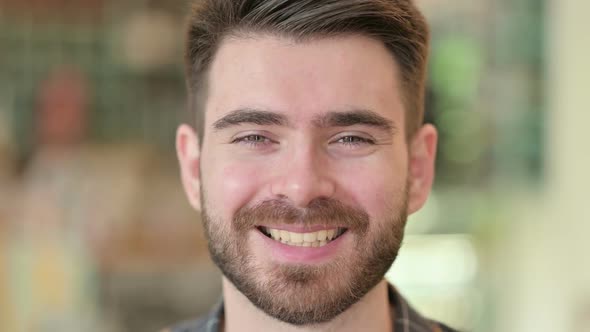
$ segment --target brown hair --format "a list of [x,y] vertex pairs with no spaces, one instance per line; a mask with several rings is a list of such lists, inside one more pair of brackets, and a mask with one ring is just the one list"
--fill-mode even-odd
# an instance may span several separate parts
[[186,76],[189,99],[188,106],[202,141],[204,126],[204,103],[207,93],[206,75],[220,43],[225,36],[253,33],[267,33],[302,40],[318,37],[326,37],[345,34],[362,34],[382,41],[400,66],[404,104],[406,108],[406,132],[410,138],[421,125],[423,120],[426,67],[429,43],[429,30],[424,18],[411,0],[195,0],[188,22],[185,54]]

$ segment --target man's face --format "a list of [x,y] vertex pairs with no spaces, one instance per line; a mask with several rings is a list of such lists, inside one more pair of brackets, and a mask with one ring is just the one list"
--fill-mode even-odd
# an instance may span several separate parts
[[[224,41],[217,53],[209,74],[208,98],[205,107],[205,129],[200,156],[186,152],[188,144],[196,145],[194,134],[183,135],[180,129],[178,144],[185,187],[193,204],[201,207],[212,257],[229,281],[255,305],[271,316],[292,324],[311,324],[329,321],[355,303],[379,282],[397,255],[407,215],[423,203],[422,195],[412,195],[412,158],[405,139],[404,114],[397,65],[383,45],[376,40],[358,36],[319,39],[301,42],[270,36],[258,36],[254,38],[231,38]],[[191,189],[199,181],[198,190]]]

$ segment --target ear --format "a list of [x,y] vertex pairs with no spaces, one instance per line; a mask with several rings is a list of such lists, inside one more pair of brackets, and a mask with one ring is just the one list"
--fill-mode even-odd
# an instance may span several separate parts
[[408,213],[412,214],[420,209],[425,203],[431,191],[434,179],[436,154],[438,137],[436,128],[432,125],[426,124],[418,130],[412,139],[409,146],[409,190]]
[[200,197],[200,155],[198,137],[195,131],[189,125],[183,124],[178,127],[176,135],[176,147],[177,155],[180,167],[181,177],[182,183],[189,202],[194,209],[199,210],[201,209]]

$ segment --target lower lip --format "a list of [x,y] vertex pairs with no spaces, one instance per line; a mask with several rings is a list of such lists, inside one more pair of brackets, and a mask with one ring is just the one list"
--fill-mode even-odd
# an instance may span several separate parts
[[325,262],[334,257],[339,252],[338,248],[342,246],[344,241],[348,236],[349,231],[342,234],[342,235],[323,246],[319,247],[302,247],[287,245],[268,237],[256,229],[258,236],[263,242],[265,246],[278,261],[292,263],[296,263],[315,264]]

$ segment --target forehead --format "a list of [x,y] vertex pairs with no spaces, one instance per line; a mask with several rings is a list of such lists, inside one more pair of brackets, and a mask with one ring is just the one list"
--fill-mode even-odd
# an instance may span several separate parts
[[255,35],[247,37],[230,37],[222,42],[210,69],[205,121],[207,127],[218,118],[236,109],[245,108],[263,109],[283,113],[293,121],[307,121],[321,113],[351,109],[365,109],[373,111],[398,123],[403,123],[403,110],[397,63],[381,42],[368,37],[354,35],[320,38],[298,41],[288,38],[269,35]]

